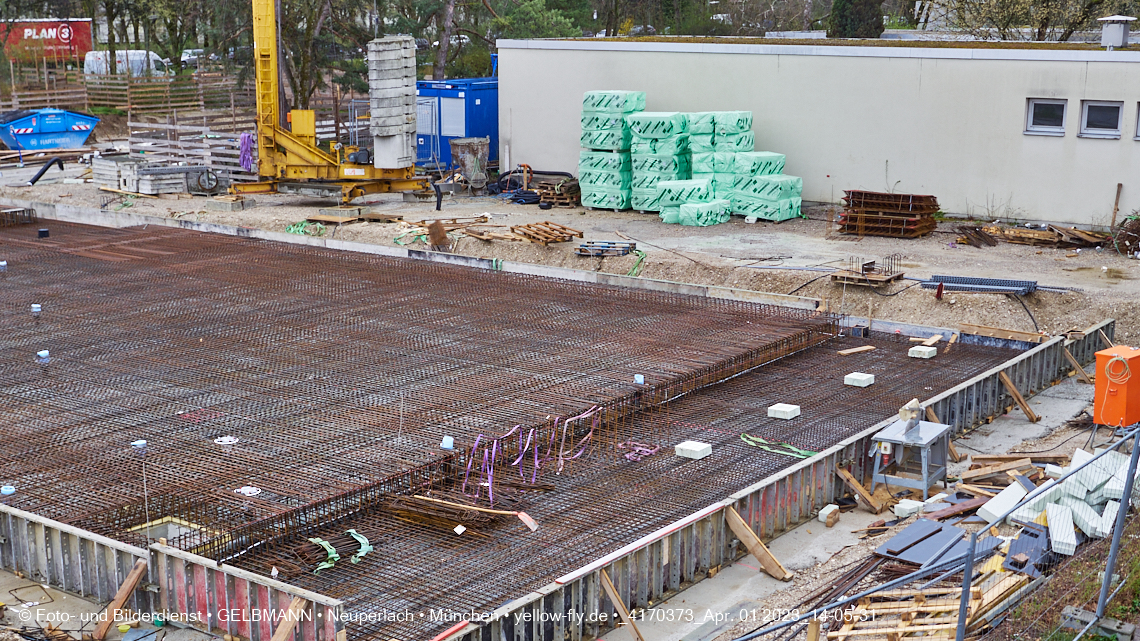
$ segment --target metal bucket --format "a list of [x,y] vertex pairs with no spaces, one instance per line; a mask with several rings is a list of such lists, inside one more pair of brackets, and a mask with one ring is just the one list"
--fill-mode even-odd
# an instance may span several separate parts
[[450,139],[452,165],[466,178],[473,188],[479,189],[487,185],[487,166],[489,155],[490,137],[470,137]]

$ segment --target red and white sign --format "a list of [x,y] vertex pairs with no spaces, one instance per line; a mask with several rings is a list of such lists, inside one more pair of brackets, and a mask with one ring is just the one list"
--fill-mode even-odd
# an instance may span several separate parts
[[5,49],[8,56],[14,60],[49,59],[77,59],[81,62],[87,52],[93,50],[92,24],[90,19],[44,19],[42,20],[26,20],[0,23],[0,35],[6,34]]

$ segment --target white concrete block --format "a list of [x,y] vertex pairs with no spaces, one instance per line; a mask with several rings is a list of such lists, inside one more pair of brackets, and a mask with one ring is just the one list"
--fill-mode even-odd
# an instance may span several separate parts
[[796,405],[782,403],[778,403],[768,407],[767,413],[769,418],[777,418],[789,420],[801,415],[800,406]]
[[1122,468],[1119,473],[1110,478],[1100,490],[1106,499],[1122,499],[1127,475],[1127,468]]
[[1109,501],[1106,505],[1102,514],[1099,531],[1100,538],[1106,538],[1112,534],[1118,514],[1121,505],[1119,501]]
[[933,358],[937,353],[937,348],[930,346],[925,346],[919,345],[910,348],[908,352],[909,357],[925,359]]
[[1044,470],[1047,477],[1054,479],[1059,479],[1067,473],[1068,469],[1067,467],[1063,467],[1051,464],[1046,464]]
[[1075,554],[1077,545],[1072,513],[1068,507],[1056,503],[1046,506],[1047,519],[1051,548],[1056,553],[1070,556]]
[[942,502],[938,502],[934,503],[924,502],[921,512],[924,514],[934,512],[951,507],[949,503]]
[[826,523],[828,515],[832,514],[831,513],[839,510],[839,506],[835,504],[828,504],[819,510],[818,521]]
[[694,441],[686,441],[675,445],[675,455],[683,457],[698,460],[706,457],[711,454],[711,444]]
[[902,499],[894,506],[893,510],[896,517],[902,518],[906,518],[919,513],[924,504],[922,502],[908,499]]
[[930,497],[923,502],[930,504],[943,502],[943,499],[947,498],[949,494],[943,493],[939,493]]
[[860,387],[866,387],[875,383],[875,376],[872,374],[867,374],[858,372],[854,372],[845,376],[844,381],[845,385]]
[[1077,527],[1088,536],[1099,536],[1101,522],[1101,518],[1100,514],[1086,503],[1068,496],[1064,496],[1057,503],[1072,510],[1072,517]]
[[1007,487],[994,497],[980,507],[977,514],[983,518],[989,523],[993,523],[997,519],[1020,502],[1027,495],[1027,491],[1019,484],[1015,483]]

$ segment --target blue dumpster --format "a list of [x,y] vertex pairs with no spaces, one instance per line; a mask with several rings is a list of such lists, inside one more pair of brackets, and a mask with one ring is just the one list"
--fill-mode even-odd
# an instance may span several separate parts
[[95,117],[58,109],[42,109],[12,111],[0,115],[0,139],[9,149],[28,151],[65,148],[72,149],[83,147],[94,128],[101,121]]

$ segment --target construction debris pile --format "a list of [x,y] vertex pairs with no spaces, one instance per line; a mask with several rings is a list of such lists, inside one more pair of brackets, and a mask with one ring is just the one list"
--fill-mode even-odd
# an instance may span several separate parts
[[[1073,556],[1085,541],[1112,536],[1123,500],[1130,463],[1129,456],[1114,450],[1076,451],[1071,458],[1060,456],[974,455],[954,487],[923,500],[906,498],[911,492],[876,494],[883,501],[863,502],[876,511],[893,505],[894,521],[879,520],[860,532],[861,538],[879,536],[911,516],[919,518],[874,549],[873,556],[838,581],[845,589],[829,596],[837,599],[877,568],[885,578],[903,578],[926,568],[950,565],[940,581],[922,577],[920,589],[899,589],[898,584],[859,599],[841,620],[826,623],[828,639],[944,634],[958,627],[958,614],[963,592],[961,566],[966,560],[970,533],[976,533],[965,626],[968,635],[976,636],[994,628],[1066,558]],[[1130,503],[1140,500],[1140,486],[1134,486]],[[1014,535],[1002,535],[1002,526],[1018,527]],[[865,488],[855,494],[863,498]]]
[[964,242],[977,246],[976,241],[980,239],[985,246],[992,246],[986,239],[995,240],[999,239],[1010,243],[1060,248],[1086,248],[1100,246],[1113,238],[1110,234],[1054,225],[1043,225],[1038,230],[1027,227],[1008,227],[996,225],[988,225],[979,228],[967,229]]

